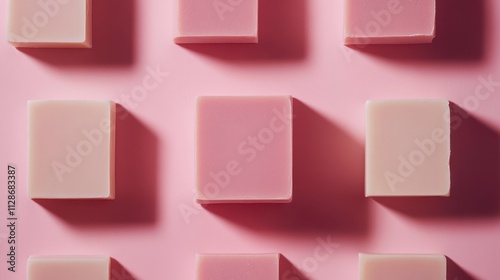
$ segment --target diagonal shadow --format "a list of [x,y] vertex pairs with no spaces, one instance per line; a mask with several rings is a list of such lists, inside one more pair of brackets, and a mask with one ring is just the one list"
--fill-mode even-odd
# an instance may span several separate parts
[[426,62],[427,61],[445,62],[462,61],[481,61],[485,56],[486,48],[487,12],[487,5],[486,0],[440,0],[436,2],[436,37],[431,44],[399,45],[375,45],[359,46],[353,45],[349,47],[367,54],[381,57],[403,62],[412,61]]
[[364,148],[341,129],[300,101],[294,99],[293,148],[293,186],[294,197],[292,202],[288,204],[235,204],[203,205],[206,209],[212,213],[251,230],[262,232],[312,233],[316,234],[333,233],[355,235],[365,235],[368,231],[368,201],[364,196]]
[[19,48],[20,51],[30,56],[39,60],[59,67],[74,66],[87,66],[91,67],[100,66],[129,66],[134,62],[135,50],[136,0],[108,0],[104,1],[92,1],[92,29],[93,47],[90,49],[69,49],[59,48],[55,49],[47,48]]
[[117,105],[116,119],[115,168],[115,179],[116,199],[108,200],[36,200],[37,203],[66,222],[75,226],[110,226],[124,224],[147,224],[156,223],[158,203],[157,199],[158,185],[157,179],[158,175],[158,140],[155,134],[135,117],[124,109],[121,105]]
[[500,137],[498,133],[481,122],[454,103],[450,103],[451,117],[451,156],[450,160],[451,178],[451,192],[450,197],[439,197],[375,198],[376,201],[388,207],[399,211],[410,216],[422,218],[462,218],[485,217],[497,217],[500,213],[500,178],[499,174],[500,166]]
[[259,44],[181,44],[183,48],[208,56],[233,63],[245,61],[254,63],[261,61],[275,61],[302,60],[307,56],[308,24],[307,18],[308,6],[307,0],[275,0],[271,1],[259,1]]

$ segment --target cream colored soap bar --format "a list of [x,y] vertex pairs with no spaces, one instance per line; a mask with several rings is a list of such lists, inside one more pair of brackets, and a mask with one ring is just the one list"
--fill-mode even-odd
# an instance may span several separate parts
[[56,198],[83,199],[114,199],[114,172],[115,104],[110,101],[28,101],[28,195],[33,199]]
[[366,103],[366,177],[365,196],[448,196],[450,191],[450,168],[449,164],[450,152],[450,117],[449,102],[445,100],[371,100]]
[[90,48],[92,44],[92,21],[91,0],[8,0],[8,25],[7,36],[10,43],[16,47],[49,48]]
[[446,257],[443,255],[392,255],[370,254],[359,254],[359,262],[360,280],[446,280]]
[[27,266],[27,280],[110,280],[110,257],[106,256],[31,256],[28,261]]

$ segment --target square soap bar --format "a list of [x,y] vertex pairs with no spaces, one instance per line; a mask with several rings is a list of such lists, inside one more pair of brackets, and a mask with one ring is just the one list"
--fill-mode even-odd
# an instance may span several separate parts
[[28,101],[28,195],[34,199],[54,199],[58,198],[77,199],[114,199],[114,191],[115,103],[110,101]]
[[291,202],[292,195],[292,97],[288,96],[230,97],[198,97],[197,102],[197,199],[199,203],[275,202]]
[[392,255],[370,254],[359,254],[359,262],[360,280],[446,280],[446,257],[443,255]]
[[177,17],[178,18],[176,35],[174,39],[175,43],[258,43],[258,0],[178,0]]
[[32,256],[28,259],[27,268],[27,280],[91,280],[110,280],[110,257],[106,256]]
[[8,29],[7,34],[9,42],[16,47],[49,48],[91,48],[92,23],[91,0],[8,0]]
[[235,255],[227,254],[198,254],[196,258],[197,266],[197,275],[196,280],[273,280],[279,280],[279,266],[280,254],[275,253],[273,254],[247,254]]
[[356,44],[404,44],[431,43],[435,35],[436,0],[346,0],[344,31],[344,41],[345,45]]
[[450,190],[450,112],[448,100],[375,100],[367,101],[366,106],[366,175],[365,196],[449,196]]

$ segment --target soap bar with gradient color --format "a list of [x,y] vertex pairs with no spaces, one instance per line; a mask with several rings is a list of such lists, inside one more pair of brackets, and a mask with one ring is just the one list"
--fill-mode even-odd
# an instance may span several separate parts
[[435,99],[422,99],[420,100],[371,100],[366,102],[366,139],[365,196],[449,196],[450,190],[450,110],[448,100]]
[[115,103],[110,101],[28,101],[28,195],[34,199],[114,199],[115,111]]
[[110,280],[110,271],[111,259],[107,256],[32,256],[28,259],[27,266],[27,280],[106,280]]
[[92,45],[92,11],[91,6],[92,0],[7,0],[8,19],[7,32],[8,41],[16,47],[45,48],[90,48]]
[[258,0],[177,0],[177,28],[174,42],[179,43],[258,43]]
[[197,125],[196,154],[197,159],[196,194],[199,203],[290,202],[292,197],[292,96],[251,96],[241,97],[219,96],[204,96],[197,99]]
[[344,26],[344,42],[346,45],[359,44],[363,45],[370,44],[406,44],[431,43],[435,35],[436,0],[346,0]]
[[400,255],[366,254],[359,254],[359,269],[360,275],[359,280],[446,280],[446,257],[442,255]]
[[197,254],[196,259],[197,273],[196,280],[258,280],[279,280],[279,272],[280,254],[275,253],[273,254]]

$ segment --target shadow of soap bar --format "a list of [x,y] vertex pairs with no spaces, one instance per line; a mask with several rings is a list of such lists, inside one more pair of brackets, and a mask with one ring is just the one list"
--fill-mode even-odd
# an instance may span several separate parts
[[108,256],[32,256],[28,259],[27,268],[27,280],[93,280],[110,280],[110,274],[111,258]]
[[177,0],[177,28],[174,43],[258,43],[258,0]]
[[7,34],[9,42],[16,47],[45,48],[91,48],[92,44],[92,20],[91,0],[8,0],[8,29]]
[[197,170],[197,200],[201,203],[239,203],[290,202],[292,198],[292,104],[293,100],[291,96],[252,96],[240,97],[218,96],[205,96],[197,98],[197,138],[196,142]]
[[419,100],[369,100],[366,104],[366,157],[365,196],[449,196],[450,190],[450,109],[448,100],[435,99],[421,99]]
[[196,280],[253,280],[257,279],[262,280],[279,280],[279,275],[280,253],[274,253],[272,254],[197,254],[196,259],[197,273]]
[[115,103],[110,101],[28,101],[28,195],[33,199],[114,199],[114,164],[115,142]]
[[408,280],[413,279],[424,280],[446,280],[446,257],[443,255],[403,255],[363,254],[359,254],[359,262],[360,280]]
[[346,45],[357,44],[404,44],[431,43],[435,35],[436,0],[346,0],[344,24],[344,42]]

